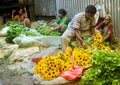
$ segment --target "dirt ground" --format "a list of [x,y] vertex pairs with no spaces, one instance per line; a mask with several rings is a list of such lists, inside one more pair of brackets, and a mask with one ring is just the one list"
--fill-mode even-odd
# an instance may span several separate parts
[[32,75],[31,75],[27,73],[19,72],[11,70],[10,70],[6,67],[10,64],[8,60],[6,60],[0,59],[0,79],[2,80],[2,84],[0,84],[1,85],[33,85],[32,80]]

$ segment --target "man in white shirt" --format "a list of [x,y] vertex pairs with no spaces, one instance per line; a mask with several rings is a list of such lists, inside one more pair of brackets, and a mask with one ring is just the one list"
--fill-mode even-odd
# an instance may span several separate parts
[[90,36],[95,34],[94,29],[95,24],[95,20],[94,16],[96,12],[96,10],[95,6],[91,5],[89,5],[85,10],[85,12],[78,13],[78,14],[74,16],[70,23],[69,23],[67,28],[65,32],[63,33],[62,38],[63,50],[65,50],[67,46],[69,46],[71,39],[75,37],[79,40],[83,48],[87,48],[87,44],[84,42],[83,37],[85,37]]

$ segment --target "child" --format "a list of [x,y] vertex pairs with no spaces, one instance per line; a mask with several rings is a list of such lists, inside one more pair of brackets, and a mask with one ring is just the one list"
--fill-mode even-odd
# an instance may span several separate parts
[[18,14],[14,14],[16,13],[16,10],[13,10],[12,13],[12,20],[18,21],[19,22],[25,26],[28,27],[30,27],[30,20],[28,18],[26,8],[24,6],[24,10],[20,8]]

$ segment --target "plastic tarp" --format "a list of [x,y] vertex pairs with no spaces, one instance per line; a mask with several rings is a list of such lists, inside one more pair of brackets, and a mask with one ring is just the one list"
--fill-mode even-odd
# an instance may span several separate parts
[[35,75],[34,74],[33,79],[34,84],[39,85],[62,85],[68,83],[72,82],[65,79],[62,77],[58,77],[50,81],[43,80],[39,75]]
[[13,42],[17,44],[22,47],[33,46],[47,46],[45,47],[54,46],[60,46],[61,44],[61,37],[59,36],[31,36],[21,35],[13,39]]
[[36,58],[41,57],[43,58],[47,56],[55,55],[60,51],[62,50],[58,49],[58,47],[51,47],[47,48],[47,49],[42,51],[38,54],[34,57]]
[[26,48],[20,48],[13,52],[9,59],[10,62],[18,61],[22,61],[26,58],[29,58],[33,56],[33,55],[38,53],[39,51],[40,53],[39,48],[40,47],[30,47]]
[[9,27],[5,27],[1,30],[0,31],[0,37],[3,37],[7,35],[7,30],[8,32]]

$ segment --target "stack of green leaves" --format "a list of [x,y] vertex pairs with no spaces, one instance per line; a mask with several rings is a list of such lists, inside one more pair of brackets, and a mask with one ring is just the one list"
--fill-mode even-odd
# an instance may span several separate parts
[[29,35],[33,36],[37,35],[35,33],[31,31],[26,27],[25,27],[22,25],[18,23],[14,22],[9,22],[9,23],[5,25],[9,26],[9,30],[7,32],[6,42],[9,43],[13,43],[12,39],[13,41],[13,39],[21,34]]
[[84,41],[89,45],[91,45],[93,43],[93,39],[90,37],[84,37]]
[[81,85],[119,85],[120,79],[120,54],[116,52],[109,52],[101,50],[98,50],[98,51],[94,53],[93,57],[93,61],[90,63],[92,63],[92,67],[88,69],[85,73],[86,74],[82,77],[81,81]]
[[62,34],[60,32],[56,31],[52,31],[49,26],[45,25],[46,26],[41,27],[38,31],[40,34],[48,36],[60,36]]
[[0,30],[1,30],[5,27],[4,26],[5,25],[0,26]]
[[6,24],[0,26],[0,30],[1,30],[5,27],[10,25],[11,24],[16,23],[12,21],[8,21]]

